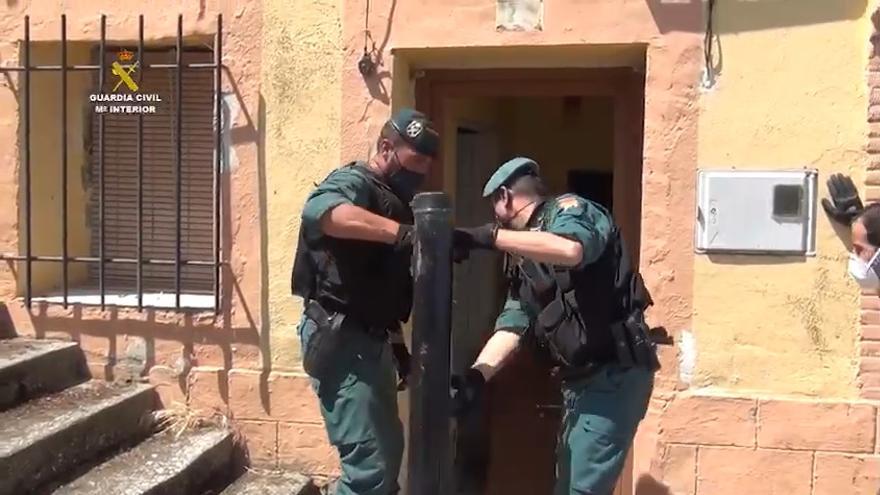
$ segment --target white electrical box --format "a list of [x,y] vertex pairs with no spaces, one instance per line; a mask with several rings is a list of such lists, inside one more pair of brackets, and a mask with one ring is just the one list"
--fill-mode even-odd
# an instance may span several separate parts
[[695,247],[698,253],[788,254],[815,255],[815,242],[817,170],[770,171],[702,170],[698,172],[697,199],[697,214]]

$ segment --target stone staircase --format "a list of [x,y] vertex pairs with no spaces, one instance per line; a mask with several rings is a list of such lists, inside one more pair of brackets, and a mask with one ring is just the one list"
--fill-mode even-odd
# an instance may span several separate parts
[[320,493],[309,478],[292,473],[251,471],[244,468],[244,455],[229,427],[213,425],[186,428],[160,428],[158,397],[151,386],[138,383],[115,384],[90,379],[82,352],[77,343],[0,337],[0,495],[52,494],[63,495],[258,495],[316,495]]

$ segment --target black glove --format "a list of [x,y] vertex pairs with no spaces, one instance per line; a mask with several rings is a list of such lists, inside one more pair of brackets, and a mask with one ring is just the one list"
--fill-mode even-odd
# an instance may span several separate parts
[[411,372],[411,356],[405,344],[406,343],[394,343],[392,346],[392,350],[396,365],[399,379],[398,390],[404,390],[407,386],[408,378]]
[[496,224],[486,224],[481,226],[469,228],[456,228],[453,233],[453,248],[468,251],[474,249],[494,249],[498,228]]
[[847,226],[851,225],[852,221],[863,211],[863,204],[859,197],[858,192],[851,178],[842,174],[834,174],[828,179],[827,184],[828,189],[831,199],[825,198],[822,199],[822,205],[826,212],[834,221]]
[[412,249],[414,240],[414,230],[412,225],[400,224],[395,240],[394,245],[395,251],[407,251]]
[[463,376],[455,375],[451,377],[451,387],[454,392],[452,400],[453,404],[453,415],[458,418],[466,416],[478,402],[482,395],[482,392],[486,382],[482,373],[478,369],[470,368]]

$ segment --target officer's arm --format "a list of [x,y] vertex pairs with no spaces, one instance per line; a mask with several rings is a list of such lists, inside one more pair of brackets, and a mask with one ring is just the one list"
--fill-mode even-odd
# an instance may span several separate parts
[[576,243],[581,247],[581,259],[573,266],[580,268],[597,261],[605,250],[613,229],[613,222],[608,213],[590,202],[579,201],[575,204],[570,204],[565,207],[560,208],[549,224],[547,231]]
[[332,174],[314,190],[307,200],[302,213],[302,221],[306,234],[315,239],[322,234],[338,238],[363,240],[393,244],[400,226],[396,221],[372,213],[364,208],[369,204],[370,186],[365,177],[351,170],[341,169]]
[[571,267],[580,264],[583,257],[583,249],[580,243],[565,237],[549,232],[527,231],[518,231],[503,229],[498,229],[495,245],[497,249],[516,255],[534,260],[543,263]]
[[393,220],[377,215],[362,208],[351,204],[340,204],[327,212],[321,217],[320,224],[322,232],[327,235],[338,238],[363,240],[393,244],[401,225]]
[[483,348],[473,366],[478,369],[487,381],[500,369],[515,352],[518,347],[522,337],[530,326],[530,320],[513,290],[509,288],[510,292],[502,310],[496,320],[495,327],[495,332]]
[[498,330],[492,336],[485,345],[474,363],[473,367],[480,371],[486,381],[490,380],[492,376],[499,371],[508,360],[515,352],[519,345],[521,336],[513,331],[503,330]]

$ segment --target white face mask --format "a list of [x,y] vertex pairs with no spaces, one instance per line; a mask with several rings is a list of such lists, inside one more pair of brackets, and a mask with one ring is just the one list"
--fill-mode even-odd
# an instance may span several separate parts
[[850,254],[849,267],[849,273],[863,289],[876,289],[880,288],[880,279],[874,267],[878,260],[878,254],[880,254],[880,249],[874,255],[869,262],[866,262],[853,253]]

